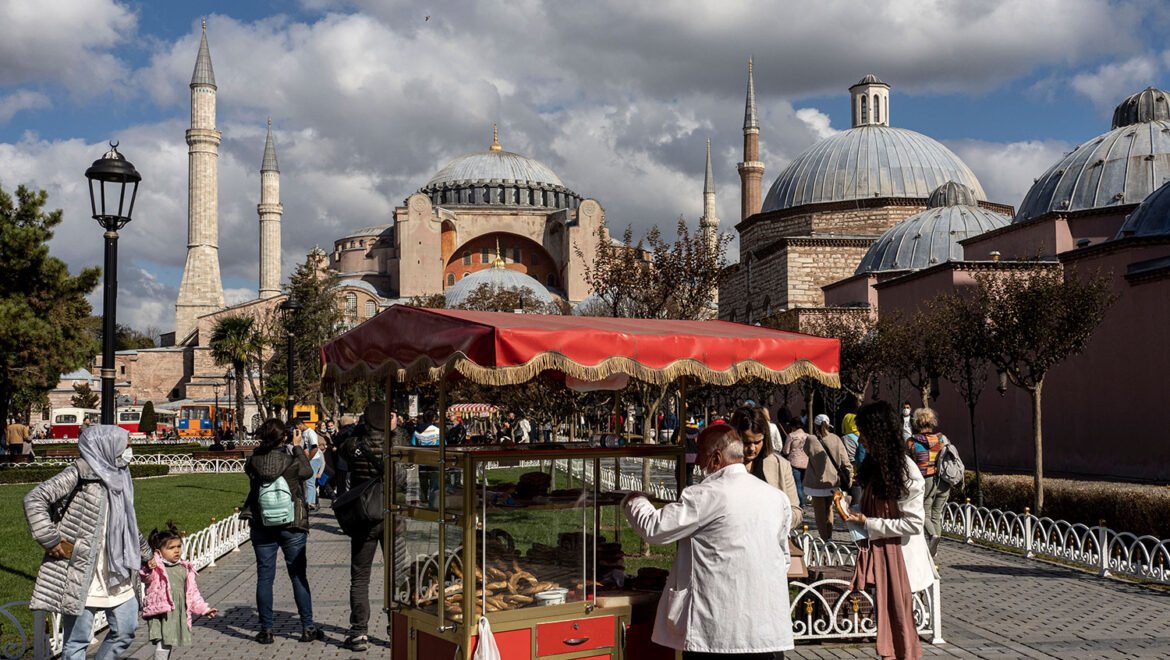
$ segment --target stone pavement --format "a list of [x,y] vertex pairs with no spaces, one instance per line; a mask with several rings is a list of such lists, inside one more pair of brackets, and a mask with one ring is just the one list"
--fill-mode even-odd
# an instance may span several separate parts
[[[947,541],[939,551],[944,610],[943,631],[946,645],[923,644],[926,657],[1007,659],[1024,658],[1091,659],[1124,658],[1170,658],[1170,594],[1008,554]],[[274,593],[276,605],[276,645],[262,647],[251,640],[256,628],[254,601],[255,572],[253,555],[248,544],[200,575],[200,586],[207,601],[222,611],[217,619],[196,621],[195,646],[176,650],[175,659],[347,658],[364,656],[342,649],[348,622],[348,539],[339,533],[330,514],[324,510],[314,515],[309,547],[310,583],[313,593],[314,617],[329,637],[324,643],[301,644],[295,640],[300,631],[286,574],[279,562]],[[875,658],[873,643],[800,645],[787,658]],[[376,559],[371,597],[371,658],[390,655],[381,610],[381,556]],[[135,644],[133,658],[150,659],[153,653],[144,639]]]

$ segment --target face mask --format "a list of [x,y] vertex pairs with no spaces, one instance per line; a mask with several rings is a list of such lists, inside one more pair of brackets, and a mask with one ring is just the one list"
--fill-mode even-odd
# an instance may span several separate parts
[[126,467],[131,463],[133,456],[133,449],[128,446],[123,451],[115,460],[115,464],[119,467]]
[[912,412],[908,409],[903,409],[902,414],[903,417],[909,417],[911,413]]

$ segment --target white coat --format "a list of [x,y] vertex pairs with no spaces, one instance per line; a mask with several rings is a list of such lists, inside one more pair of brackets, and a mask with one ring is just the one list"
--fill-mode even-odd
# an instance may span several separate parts
[[897,519],[867,518],[865,526],[868,538],[872,539],[894,537],[901,537],[901,547],[911,590],[917,592],[932,586],[937,577],[932,559],[924,535],[925,512],[924,507],[925,481],[916,463],[910,457],[905,458],[908,487],[907,493],[897,502],[902,517]]
[[652,640],[659,645],[686,651],[718,653],[759,653],[794,649],[786,572],[790,560],[787,540],[790,527],[790,504],[785,494],[747,472],[742,463],[722,468],[699,483],[683,490],[680,500],[657,510],[645,497],[629,497],[625,504],[626,517],[636,532],[651,543],[662,544],[678,541],[678,551],[658,607]]

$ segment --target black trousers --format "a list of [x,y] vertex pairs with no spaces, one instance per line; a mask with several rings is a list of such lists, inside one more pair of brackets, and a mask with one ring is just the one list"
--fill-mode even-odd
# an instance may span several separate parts
[[[367,633],[370,615],[369,590],[372,566],[377,548],[383,544],[383,523],[379,523],[366,534],[351,537],[350,595],[350,634],[360,635]],[[385,559],[385,549],[383,545],[382,551]]]

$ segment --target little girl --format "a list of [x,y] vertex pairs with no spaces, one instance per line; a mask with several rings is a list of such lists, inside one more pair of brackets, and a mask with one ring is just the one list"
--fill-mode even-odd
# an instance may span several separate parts
[[147,620],[149,640],[155,644],[155,660],[168,660],[173,647],[191,645],[192,615],[205,615],[212,619],[219,611],[209,606],[201,596],[196,583],[197,573],[192,564],[181,559],[182,543],[180,531],[169,521],[165,529],[153,529],[148,539],[154,554],[147,567],[141,573],[145,589],[143,616]]

